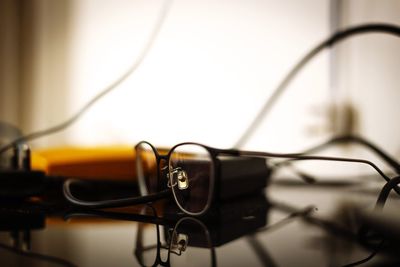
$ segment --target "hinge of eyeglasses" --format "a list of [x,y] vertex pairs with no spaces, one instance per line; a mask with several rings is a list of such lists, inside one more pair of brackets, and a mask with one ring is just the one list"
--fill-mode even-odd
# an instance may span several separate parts
[[[178,188],[181,190],[187,189],[189,186],[189,181],[187,173],[182,168],[178,167],[174,169],[171,172],[167,174],[168,182],[167,186],[170,188],[173,186],[179,185],[178,186]],[[175,182],[172,186],[171,183],[170,174],[178,176],[177,177],[177,185]]]

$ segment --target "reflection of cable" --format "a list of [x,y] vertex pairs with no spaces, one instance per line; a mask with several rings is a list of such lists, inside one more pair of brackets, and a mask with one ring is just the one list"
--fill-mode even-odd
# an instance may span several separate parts
[[72,267],[77,267],[77,265],[63,259],[52,256],[40,254],[35,252],[25,251],[0,243],[0,248],[6,250],[7,250],[19,255],[35,259],[46,261],[65,266]]
[[[303,213],[300,217],[307,223],[321,228],[334,237],[338,237],[352,242],[356,242],[363,247],[367,249],[372,251],[369,256],[361,260],[345,265],[346,267],[350,266],[354,266],[365,263],[370,260],[380,252],[384,242],[382,239],[377,245],[370,244],[365,238],[362,238],[363,235],[360,231],[357,235],[350,230],[335,222],[316,217],[308,213]],[[298,209],[289,205],[285,203],[275,202],[270,202],[272,207],[276,208],[285,212],[293,213],[298,212]]]
[[400,27],[396,25],[384,24],[366,24],[359,26],[353,27],[337,32],[319,44],[305,55],[288,73],[273,92],[262,108],[258,113],[255,118],[244,132],[236,143],[234,147],[240,148],[245,144],[261,122],[264,117],[266,116],[280,96],[298,73],[311,59],[324,49],[332,46],[338,42],[354,35],[376,32],[391,34],[400,37]]
[[263,266],[270,267],[276,267],[278,266],[275,262],[274,260],[263,245],[257,240],[256,236],[252,235],[250,235],[247,237],[247,241],[255,253],[261,261],[263,264]]
[[273,267],[278,266],[272,257],[258,240],[256,234],[262,232],[269,232],[275,229],[280,228],[287,224],[293,220],[299,217],[307,216],[316,209],[314,206],[310,206],[301,210],[297,210],[290,213],[288,216],[277,222],[269,225],[262,228],[257,229],[256,233],[248,235],[246,240],[249,244],[255,253],[262,262],[264,266]]
[[350,263],[343,266],[341,267],[351,267],[360,265],[365,263],[369,261],[377,255],[380,251],[380,250],[384,243],[384,241],[382,241],[372,253],[363,259],[359,260],[355,262]]
[[0,148],[0,154],[6,151],[21,142],[24,142],[35,139],[55,133],[65,129],[74,123],[90,108],[98,101],[106,95],[112,91],[130,76],[134,73],[135,70],[139,67],[150,50],[160,30],[165,19],[170,6],[172,1],[170,0],[165,0],[160,13],[157,19],[153,29],[150,35],[138,57],[131,67],[121,76],[115,81],[106,87],[102,90],[93,98],[82,107],[71,117],[65,121],[61,123],[43,130],[36,131],[18,138],[14,140],[6,145]]
[[314,206],[308,206],[303,209],[294,211],[292,212],[286,217],[282,219],[277,222],[258,229],[257,228],[257,233],[262,232],[266,232],[266,231],[270,232],[276,229],[280,228],[296,219],[300,217],[308,216],[313,212],[317,210],[318,209]]

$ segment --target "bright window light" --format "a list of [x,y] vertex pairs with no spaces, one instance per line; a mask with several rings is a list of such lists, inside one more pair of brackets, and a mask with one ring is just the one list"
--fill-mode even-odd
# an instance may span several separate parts
[[[99,102],[75,125],[68,132],[68,142],[72,144],[96,145],[101,144],[132,144],[144,139],[158,145],[172,145],[177,142],[195,141],[219,147],[230,147],[237,141],[277,84],[301,56],[329,34],[329,1],[312,0],[298,1],[257,0],[247,1],[214,1],[175,0],[172,5],[154,45],[141,65],[129,79]],[[71,92],[69,100],[71,113],[77,110],[103,88],[119,77],[135,60],[146,41],[164,2],[160,0],[113,1],[81,0],[74,3],[72,41]],[[309,128],[314,124],[318,124],[318,114],[312,113],[314,109],[329,101],[328,78],[328,57],[323,53],[303,71],[290,87],[269,117],[264,121],[246,147],[279,151],[290,151],[304,147],[310,136]]]

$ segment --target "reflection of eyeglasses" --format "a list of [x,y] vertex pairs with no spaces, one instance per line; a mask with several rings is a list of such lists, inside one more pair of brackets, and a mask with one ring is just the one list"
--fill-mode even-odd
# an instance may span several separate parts
[[[183,217],[172,227],[164,225],[164,231],[165,243],[162,242],[160,232],[161,232],[159,223],[155,225],[151,224],[139,223],[138,228],[134,253],[138,261],[141,266],[186,266],[190,265],[191,255],[191,250],[196,250],[197,257],[201,256],[204,264],[210,263],[210,266],[216,266],[215,251],[207,227],[198,219],[191,217]],[[150,245],[145,245],[145,232],[149,231],[154,233],[156,233],[156,244]],[[168,254],[164,258],[161,251],[165,249]]]
[[[203,266],[216,266],[216,256],[213,241],[207,226],[203,221],[193,217],[183,217],[176,221],[158,217],[155,208],[150,205],[151,211],[144,214],[134,214],[100,210],[70,211],[64,216],[64,219],[70,219],[74,217],[95,217],[136,222],[138,223],[134,253],[135,256],[141,266],[189,266],[194,252],[197,258],[201,258]],[[161,235],[161,229],[164,229],[164,235]],[[147,234],[153,235],[149,238]],[[161,237],[164,237],[164,243]],[[166,257],[163,252],[167,253]]]
[[[192,215],[200,215],[205,213],[209,208],[213,200],[215,191],[222,189],[215,186],[219,178],[219,173],[220,163],[217,157],[224,156],[247,157],[268,158],[280,158],[305,161],[305,160],[330,161],[357,163],[365,164],[371,167],[382,177],[387,181],[391,179],[382,172],[375,164],[367,160],[349,158],[314,156],[308,156],[297,154],[282,154],[252,151],[246,151],[231,149],[219,149],[192,142],[182,143],[174,146],[164,155],[160,155],[157,151],[150,143],[142,141],[135,146],[136,152],[136,166],[142,197],[137,197],[113,200],[99,201],[83,201],[72,195],[70,187],[74,180],[67,180],[64,184],[64,195],[70,202],[76,205],[95,208],[102,208],[145,203],[169,196],[172,192],[176,203],[181,210],[187,214]],[[248,169],[250,174],[252,169]],[[245,182],[242,186],[246,186]]]

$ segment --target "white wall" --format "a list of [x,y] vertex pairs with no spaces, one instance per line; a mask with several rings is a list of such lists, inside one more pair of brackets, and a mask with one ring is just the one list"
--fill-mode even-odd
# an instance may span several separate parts
[[[292,65],[308,50],[329,34],[329,1],[312,0],[294,1],[255,0],[247,1],[214,1],[177,0],[172,2],[172,7],[153,48],[141,66],[132,77],[115,91],[102,100],[68,131],[67,143],[76,144],[134,143],[144,138],[158,145],[167,145],[190,140],[221,147],[232,146],[264,103],[271,91],[280,81]],[[72,48],[71,89],[69,114],[74,112],[101,89],[116,79],[135,60],[149,33],[163,1],[124,1],[84,0],[74,2],[74,21],[72,37]],[[315,111],[329,100],[327,52],[311,63],[294,82],[271,115],[263,123],[246,147],[279,151],[294,151],[325,135],[309,133],[322,122],[319,114]]]
[[0,59],[0,120],[9,123],[16,125],[18,124],[18,107],[17,103],[18,95],[18,37],[18,30],[19,24],[17,23],[18,7],[17,2],[10,0],[0,1]]
[[[65,95],[69,95],[69,53],[69,0],[54,1],[50,0],[15,1],[5,0],[0,2],[0,121],[10,123],[21,129],[25,134],[34,131],[41,130],[57,123],[66,115],[67,104]],[[34,143],[44,146],[50,144],[54,145],[65,138],[62,132],[56,136],[44,138]]]
[[[400,157],[400,126],[398,118],[400,111],[400,85],[399,81],[400,73],[400,38],[383,34],[368,34],[346,41],[338,47],[338,81],[337,96],[339,100],[351,103],[357,112],[358,120],[356,127],[356,132],[370,139],[398,158]],[[394,0],[350,0],[341,2],[341,26],[351,26],[369,22],[384,22],[400,25],[400,1]]]
[[[132,144],[141,139],[146,139],[160,145],[168,145],[187,140],[198,141],[227,148],[236,142],[269,95],[293,64],[309,49],[328,35],[330,30],[329,13],[330,4],[338,4],[338,26],[343,27],[366,22],[391,22],[400,24],[400,2],[395,0],[355,0],[345,1],[291,0],[213,1],[175,0],[153,48],[136,73],[114,92],[102,100],[75,125],[64,132],[34,143],[43,146],[87,144],[92,145],[122,143]],[[37,0],[29,4],[32,8],[28,18],[35,22],[28,49],[33,49],[22,68],[7,74],[10,70],[22,67],[13,65],[7,68],[5,61],[16,64],[14,46],[6,47],[20,30],[1,24],[5,30],[2,54],[15,59],[3,61],[1,94],[2,120],[19,123],[25,133],[51,126],[66,119],[104,87],[117,78],[135,59],[144,44],[163,2],[158,0],[113,1],[93,0],[56,2],[45,0]],[[400,152],[399,129],[397,122],[399,92],[398,88],[400,46],[398,38],[380,34],[371,34],[350,39],[337,46],[333,76],[329,77],[329,52],[324,52],[301,72],[246,146],[250,148],[279,151],[296,151],[329,135],[325,104],[335,101],[352,103],[360,117],[355,129],[399,157]],[[5,13],[4,19],[11,18],[13,13]],[[333,79],[337,86],[330,88]],[[25,79],[17,81],[21,74]]]

